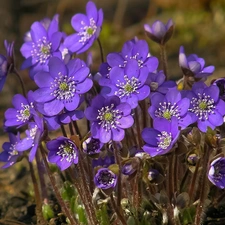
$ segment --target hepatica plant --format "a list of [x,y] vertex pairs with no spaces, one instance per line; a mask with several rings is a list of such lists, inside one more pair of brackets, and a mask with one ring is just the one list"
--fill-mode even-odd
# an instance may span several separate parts
[[[0,159],[3,169],[23,163],[28,163],[33,184],[37,224],[52,224],[52,221],[61,221],[61,224],[84,225],[109,225],[113,224],[132,225],[150,225],[225,224],[224,214],[219,213],[225,206],[225,162],[224,149],[225,132],[224,119],[225,113],[224,90],[224,78],[220,78],[210,83],[206,80],[213,74],[215,67],[196,54],[186,55],[182,45],[177,53],[177,63],[180,67],[180,78],[182,84],[169,79],[170,75],[167,69],[170,65],[166,55],[166,47],[172,37],[175,22],[170,18],[166,24],[158,20],[151,24],[145,24],[142,30],[151,41],[139,39],[138,36],[126,41],[118,52],[109,52],[104,56],[103,51],[104,47],[100,41],[103,22],[103,10],[98,8],[93,1],[89,1],[86,6],[86,13],[76,13],[71,20],[73,34],[67,34],[59,29],[59,15],[33,22],[30,29],[24,36],[24,42],[20,49],[24,61],[21,66],[21,70],[28,69],[31,80],[37,87],[32,90],[27,90],[24,80],[15,64],[14,43],[5,42],[6,55],[0,55],[0,91],[4,90],[8,76],[17,76],[22,91],[14,95],[4,115],[4,130],[10,139],[1,146]],[[160,45],[161,55],[159,59],[151,54],[151,45]],[[98,47],[102,62],[97,67],[96,52],[92,55],[92,49]],[[59,213],[53,210],[55,203],[59,205]],[[99,43],[93,48],[95,42]]]

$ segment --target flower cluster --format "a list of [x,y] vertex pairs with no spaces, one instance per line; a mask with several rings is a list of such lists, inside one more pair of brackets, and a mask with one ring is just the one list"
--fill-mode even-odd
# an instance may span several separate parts
[[[198,204],[196,211],[195,224],[199,224],[205,202],[204,196],[210,196],[213,205],[220,197],[217,192],[213,197],[213,186],[211,192],[206,188],[208,180],[221,189],[225,189],[225,159],[223,155],[225,103],[225,78],[221,78],[208,85],[204,82],[215,70],[214,66],[205,66],[205,60],[194,54],[186,56],[182,45],[177,56],[181,70],[182,88],[174,81],[168,79],[167,62],[165,48],[174,31],[174,22],[170,19],[166,25],[159,21],[154,22],[153,25],[145,24],[143,29],[149,38],[160,46],[162,58],[152,57],[147,40],[140,40],[136,37],[131,40],[126,41],[119,52],[112,52],[107,55],[105,62],[101,46],[102,62],[97,73],[93,72],[91,65],[94,61],[89,51],[96,39],[100,43],[99,37],[103,21],[103,10],[97,8],[93,2],[89,1],[86,6],[86,14],[78,13],[72,17],[71,24],[75,32],[69,35],[59,30],[59,15],[55,15],[52,20],[47,18],[33,23],[24,38],[24,43],[20,50],[25,59],[20,69],[29,69],[29,75],[38,88],[26,92],[22,80],[14,64],[13,45],[5,42],[7,56],[0,55],[0,90],[2,90],[8,74],[13,73],[20,77],[24,94],[15,94],[12,99],[12,106],[5,111],[4,128],[9,137],[9,142],[3,143],[0,161],[4,162],[3,168],[7,168],[24,159],[28,159],[31,166],[36,158],[37,169],[43,163],[52,183],[56,196],[71,224],[97,224],[101,221],[107,221],[106,216],[110,217],[109,221],[119,220],[123,224],[147,224],[151,214],[151,225],[161,220],[163,224],[187,224],[194,219],[186,218],[187,213],[191,218],[190,208]],[[70,208],[75,209],[75,216],[71,216],[57,189],[49,164],[55,164],[62,178],[72,183],[69,187],[76,189],[69,198]],[[79,212],[85,208],[86,222],[82,221]],[[200,182],[199,188],[196,192],[196,179]],[[87,64],[82,60],[88,55]],[[87,53],[81,58],[80,53]],[[158,210],[157,216],[152,215]]]

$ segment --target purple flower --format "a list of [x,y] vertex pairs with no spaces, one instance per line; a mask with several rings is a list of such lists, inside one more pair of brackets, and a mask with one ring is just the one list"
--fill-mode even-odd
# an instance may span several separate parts
[[67,111],[65,108],[63,112],[57,115],[53,116],[46,116],[44,111],[43,110],[43,104],[41,107],[38,103],[37,105],[39,105],[38,108],[39,112],[43,115],[43,118],[47,126],[48,130],[53,131],[53,130],[57,130],[61,125],[65,125],[70,123],[74,121],[82,119],[84,116],[84,115],[83,111],[79,110]]
[[89,69],[84,62],[79,59],[70,60],[66,66],[59,58],[52,57],[49,62],[49,72],[40,72],[35,75],[34,79],[36,83],[40,88],[34,92],[34,99],[39,103],[43,103],[43,110],[45,113],[45,115],[52,116],[56,115],[61,112],[64,108],[69,111],[75,110],[78,106],[80,102],[81,97],[80,96],[90,90],[93,84],[92,80],[88,77],[89,73]]
[[136,173],[136,168],[133,167],[132,162],[128,163],[127,163],[122,166],[122,171],[121,169],[122,174],[126,175],[130,175],[134,173],[135,171]]
[[208,174],[208,178],[213,184],[219,188],[224,189],[225,187],[225,158],[223,157],[219,157],[211,162]]
[[105,84],[110,90],[110,92],[108,92],[109,89],[103,89],[102,92],[104,95],[111,96],[115,95],[119,97],[121,101],[121,102],[125,102],[129,103],[132,109],[137,107],[138,103],[138,101],[140,101],[144,99],[149,96],[150,92],[150,87],[147,85],[145,83],[148,77],[148,72],[147,68],[143,68],[142,70],[139,70],[138,62],[135,60],[129,60],[124,68],[117,67],[113,67],[110,72],[110,79],[111,83],[109,84]]
[[87,139],[82,142],[82,148],[85,153],[89,155],[92,155],[100,153],[100,151],[102,148],[104,144],[99,141],[101,140],[90,137],[88,137]]
[[77,164],[78,162],[78,149],[74,142],[71,140],[65,137],[60,137],[58,138],[57,138],[48,142],[46,146],[49,151],[48,158],[49,162],[54,163],[61,169],[59,170],[64,170],[71,166],[73,164]]
[[21,152],[18,152],[16,147],[18,142],[20,141],[20,134],[14,135],[13,133],[9,133],[9,142],[5,142],[2,147],[3,148],[3,152],[0,153],[0,161],[5,162],[7,163],[1,168],[7,168],[11,166],[16,163],[18,159],[22,154]]
[[159,175],[160,174],[158,170],[154,169],[150,169],[148,173],[148,176],[147,177],[150,182],[154,182],[157,178]]
[[180,128],[185,128],[189,125],[194,122],[191,116],[188,111],[190,104],[190,100],[187,98],[183,98],[182,99],[181,94],[178,90],[174,88],[167,92],[167,93],[164,97],[164,95],[159,93],[155,93],[151,98],[151,105],[148,111],[153,120],[157,119],[164,118],[170,121],[174,117],[176,117],[178,121],[178,125],[182,127]]
[[29,160],[29,161],[33,161],[34,158],[42,137],[44,130],[43,118],[36,116],[34,118],[34,122],[30,122],[28,125],[28,129],[25,131],[26,135],[26,137],[21,140],[21,141],[17,143],[16,148],[19,151],[24,151],[30,149]]
[[203,58],[199,58],[196,54],[192,54],[187,57],[185,54],[183,45],[180,47],[179,58],[179,64],[182,70],[184,75],[189,76],[191,76],[197,78],[205,78],[209,76],[214,72],[215,68],[214,66],[203,67],[205,66],[205,61]]
[[168,20],[167,24],[165,25],[160,21],[159,20],[155,21],[151,27],[147,24],[144,25],[144,28],[147,35],[150,39],[159,44],[160,44],[164,45],[171,37],[173,33],[174,29],[174,25],[172,19]]
[[72,17],[71,24],[74,29],[77,33],[71,35],[66,38],[64,43],[67,48],[72,52],[76,52],[78,54],[84,52],[91,47],[94,41],[98,38],[101,28],[103,21],[103,15],[102,8],[98,11],[95,5],[92,1],[89,1],[86,6],[86,14],[88,15],[81,14],[77,14]]
[[14,68],[14,42],[10,43],[12,44],[8,43],[5,39],[4,43],[6,51],[6,56],[0,54],[0,91],[1,91],[5,83],[7,74],[11,72]]
[[106,155],[105,157],[101,157],[101,156],[97,159],[93,159],[92,161],[92,165],[93,167],[97,167],[101,166],[102,167],[106,167],[110,166],[110,165],[115,163],[115,159],[114,156],[110,156]]
[[28,38],[24,39],[27,40],[22,46],[20,50],[22,55],[26,58],[22,66],[22,69],[25,69],[31,67],[30,74],[30,75],[33,80],[33,76],[39,71],[48,71],[48,65],[49,59],[53,56],[55,56],[61,58],[61,53],[59,49],[63,35],[62,33],[58,31],[58,15],[56,15],[48,26],[47,26],[42,22],[34,22],[31,27],[30,34],[30,39]]
[[114,188],[116,186],[117,182],[117,178],[116,174],[115,174],[110,170],[106,168],[101,168],[101,170],[100,168],[94,178],[94,182],[97,187],[101,189],[105,189]]
[[144,128],[142,132],[142,136],[143,140],[147,143],[143,146],[143,150],[147,153],[152,157],[159,155],[163,155],[167,153],[172,149],[178,138],[179,137],[178,122],[176,118],[172,118],[171,121],[165,120],[167,119],[158,120],[154,121],[154,127],[158,129],[150,128]]
[[136,40],[126,41],[123,47],[121,52],[117,53],[112,53],[108,54],[107,58],[107,62],[108,64],[111,68],[115,67],[119,67],[122,68],[126,66],[129,61],[129,60],[133,60],[137,61],[138,66],[140,69],[143,68],[147,67],[148,71],[148,72],[152,72],[156,70],[158,66],[158,60],[156,57],[152,57],[149,52],[149,48],[147,43],[145,40],[141,40],[135,41]]
[[165,81],[166,78],[162,70],[158,72],[154,73],[149,73],[148,78],[146,83],[150,86],[150,90],[151,90],[150,96],[154,94],[156,92],[163,93],[161,94],[166,94],[169,89],[176,87],[176,83],[173,81]]
[[219,98],[219,89],[218,87],[214,85],[208,86],[202,82],[198,82],[193,85],[192,91],[184,92],[186,95],[190,100],[190,105],[189,112],[191,112],[191,117],[192,115],[193,120],[197,121],[198,128],[203,132],[207,132],[207,127],[209,127],[213,129],[217,126],[219,126],[223,124],[223,117],[225,114],[225,102]]
[[87,119],[91,121],[91,131],[92,137],[100,140],[101,142],[106,143],[112,140],[117,141],[121,141],[124,137],[125,133],[124,129],[132,126],[134,122],[133,117],[129,114],[131,114],[131,108],[129,104],[125,103],[120,103],[120,99],[116,96],[105,98],[101,95],[97,95],[92,101],[91,106],[86,109],[84,113]]
[[220,92],[219,95],[222,100],[225,101],[225,78],[221,78],[214,80],[214,82],[212,84],[217,86],[218,87]]
[[37,114],[35,110],[34,105],[33,92],[31,91],[29,91],[26,99],[22,94],[17,94],[13,97],[12,102],[14,108],[10,108],[6,110],[5,115],[5,120],[6,118],[5,125],[6,127],[17,126],[22,126],[26,124],[31,120],[33,116]]

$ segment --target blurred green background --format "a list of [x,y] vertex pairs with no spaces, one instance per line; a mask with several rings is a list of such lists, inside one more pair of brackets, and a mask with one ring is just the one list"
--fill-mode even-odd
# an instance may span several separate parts
[[[225,76],[225,65],[224,61],[225,57],[225,0],[191,0],[187,1],[177,0],[94,0],[98,8],[103,8],[105,18],[103,28],[100,37],[104,50],[105,56],[110,52],[120,50],[124,42],[136,36],[140,39],[145,39],[148,41],[150,49],[152,55],[159,57],[159,50],[158,46],[147,38],[144,33],[143,24],[148,23],[152,24],[157,18],[165,23],[172,17],[175,24],[175,32],[171,41],[168,42],[167,48],[169,76],[174,79],[179,79],[182,75],[178,63],[179,45],[184,45],[187,54],[195,53],[202,57],[206,60],[206,65],[216,65],[215,77]],[[29,30],[31,25],[34,21],[38,21],[46,17],[52,18],[57,12],[60,16],[60,28],[67,33],[73,33],[70,23],[71,17],[76,13],[80,12],[85,13],[85,5],[87,1],[81,0],[0,0],[0,50],[1,54],[5,54],[5,50],[3,44],[4,39],[11,41],[15,41],[15,51],[17,68],[19,68],[23,60],[20,54],[20,48],[23,42],[23,36],[25,32]],[[11,99],[14,94],[21,91],[16,77],[9,75],[7,82],[0,95],[0,135],[2,144],[4,135],[2,127],[3,118],[5,109],[11,105]],[[98,70],[100,63],[100,59],[98,46],[96,42],[90,50],[93,55],[93,73]],[[27,89],[35,89],[34,83],[30,81],[27,71],[21,71],[22,76],[25,81]],[[85,53],[82,57],[85,59]]]

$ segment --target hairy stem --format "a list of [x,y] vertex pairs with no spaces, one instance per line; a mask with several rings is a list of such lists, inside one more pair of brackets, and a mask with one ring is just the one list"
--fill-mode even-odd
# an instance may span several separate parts
[[55,178],[50,169],[47,161],[43,146],[41,145],[40,145],[42,156],[46,169],[47,172],[51,183],[56,197],[58,202],[59,203],[61,207],[63,212],[68,219],[69,219],[71,224],[75,225],[79,225],[79,223],[76,218],[72,216],[72,212],[71,211],[68,207],[67,205],[62,198],[59,190],[56,184]]
[[165,45],[161,44],[160,47],[160,53],[161,61],[164,73],[166,77],[166,80],[168,80],[167,67],[167,58]]
[[18,77],[22,90],[23,95],[26,96],[26,91],[24,83],[19,73],[15,67],[13,70],[13,73]]
[[125,219],[121,213],[120,209],[118,208],[116,204],[112,193],[110,196],[111,203],[113,208],[122,224],[125,225],[127,225],[127,223]]
[[100,50],[101,57],[101,61],[103,64],[104,60],[104,55],[102,45],[99,38],[97,40]]
[[79,168],[81,175],[81,179],[82,177],[81,181],[84,191],[85,194],[87,199],[88,205],[88,209],[89,209],[91,213],[90,214],[90,218],[91,224],[95,225],[99,224],[98,223],[96,216],[95,210],[92,200],[92,195],[90,190],[89,185],[87,181],[87,174],[85,173],[84,164],[83,166],[83,162],[81,159],[78,165],[78,169]]
[[36,208],[37,224],[44,225],[46,225],[47,224],[43,216],[42,211],[42,202],[38,186],[38,184],[35,174],[34,170],[33,165],[32,163],[28,161],[30,169],[31,176],[33,184],[35,196]]
[[208,193],[207,176],[208,163],[209,159],[210,151],[207,144],[205,144],[204,147],[203,161],[202,166],[201,175],[201,179],[199,184],[200,190],[199,203],[196,210],[195,223],[193,224],[197,225],[201,224],[201,222],[204,206],[205,200]]

